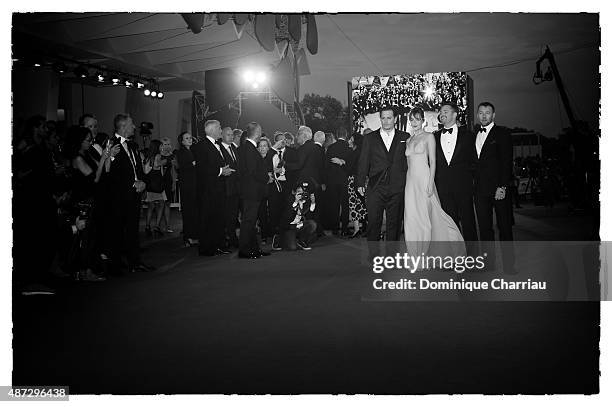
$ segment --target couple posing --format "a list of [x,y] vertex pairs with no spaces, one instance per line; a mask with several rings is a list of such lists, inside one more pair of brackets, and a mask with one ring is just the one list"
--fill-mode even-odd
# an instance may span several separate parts
[[[501,240],[512,240],[510,199],[508,195],[512,180],[512,147],[510,135],[494,124],[495,111],[492,104],[485,102],[478,106],[479,129],[476,138],[466,127],[457,125],[458,108],[452,104],[442,104],[438,118],[444,127],[433,134],[423,130],[425,115],[421,108],[413,108],[409,114],[411,135],[394,128],[396,119],[393,108],[384,108],[380,111],[381,129],[364,136],[356,181],[359,193],[364,195],[366,177],[369,177],[366,200],[369,218],[368,240],[370,257],[379,256],[378,241],[382,224],[383,211],[386,211],[386,229],[387,241],[399,241],[402,210],[405,239],[408,255],[464,255],[466,251],[463,241],[474,242],[478,240],[474,207],[478,216],[480,236],[483,241],[494,241],[492,213],[494,208]],[[431,242],[444,242],[443,253],[437,253]],[[513,259],[504,257],[504,268],[513,266]]]

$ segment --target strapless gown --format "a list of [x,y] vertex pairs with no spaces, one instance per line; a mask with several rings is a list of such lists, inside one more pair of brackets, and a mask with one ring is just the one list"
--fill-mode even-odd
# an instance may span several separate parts
[[[426,255],[433,256],[465,256],[465,246],[461,232],[453,220],[442,208],[434,184],[434,191],[431,196],[427,196],[427,187],[430,170],[425,140],[419,140],[412,143],[410,138],[406,150],[408,165],[405,190],[404,223],[404,231],[408,254],[412,256]],[[431,242],[442,242],[436,245]]]

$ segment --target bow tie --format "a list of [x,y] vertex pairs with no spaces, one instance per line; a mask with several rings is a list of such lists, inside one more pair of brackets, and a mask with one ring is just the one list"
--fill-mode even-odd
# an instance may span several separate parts
[[485,132],[485,134],[487,130],[486,129],[486,128],[481,126],[479,130],[479,134],[481,132]]
[[441,130],[441,134],[443,134],[447,133],[451,134],[453,133],[453,129],[451,128],[444,128]]

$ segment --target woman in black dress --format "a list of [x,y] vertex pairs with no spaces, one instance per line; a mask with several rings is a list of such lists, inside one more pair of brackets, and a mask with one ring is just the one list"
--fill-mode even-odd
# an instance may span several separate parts
[[176,187],[176,166],[177,164],[175,155],[173,153],[171,142],[169,138],[162,138],[160,151],[161,157],[162,174],[164,191],[167,199],[164,204],[163,214],[166,222],[166,233],[172,233],[174,232],[170,226],[170,213],[171,203],[174,202],[174,198]]
[[186,246],[197,244],[198,228],[198,217],[196,191],[196,183],[195,160],[191,151],[191,147],[193,144],[193,139],[190,133],[184,132],[178,136],[178,142],[179,148],[177,153],[178,171],[178,183],[180,198],[183,227],[183,238]]

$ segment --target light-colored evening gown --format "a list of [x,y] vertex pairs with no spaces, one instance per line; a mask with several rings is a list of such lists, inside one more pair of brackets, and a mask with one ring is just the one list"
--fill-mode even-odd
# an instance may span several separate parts
[[[427,196],[427,186],[430,174],[426,141],[426,136],[415,142],[413,136],[407,141],[406,154],[408,165],[405,190],[404,221],[404,231],[408,254],[412,256],[418,256],[423,254],[433,256],[458,256],[465,255],[465,246],[461,232],[453,220],[442,208],[434,184],[434,191],[431,196]],[[431,242],[445,242],[438,244],[432,245]]]

